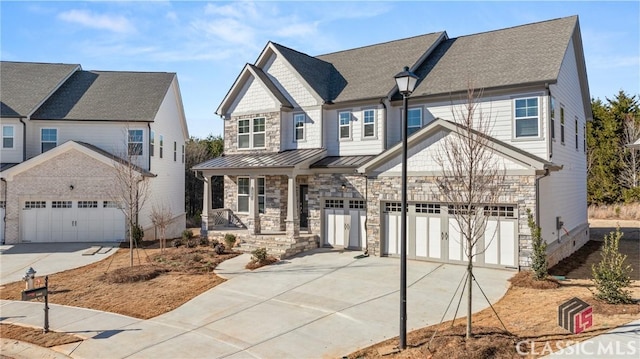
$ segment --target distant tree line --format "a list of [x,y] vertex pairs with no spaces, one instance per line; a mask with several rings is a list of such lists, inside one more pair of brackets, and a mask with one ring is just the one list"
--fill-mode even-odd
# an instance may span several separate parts
[[202,211],[203,197],[203,181],[199,178],[197,178],[194,172],[191,168],[198,164],[222,155],[224,148],[223,136],[216,136],[210,135],[204,139],[191,137],[186,144],[185,149],[185,207],[188,226],[200,227],[200,215]]
[[614,98],[603,101],[599,99],[592,99],[593,121],[587,123],[587,170],[588,174],[587,185],[588,204],[610,204],[624,202],[628,203],[640,201],[640,150],[631,148],[627,146],[640,139],[640,107],[638,95],[630,96],[621,90]]

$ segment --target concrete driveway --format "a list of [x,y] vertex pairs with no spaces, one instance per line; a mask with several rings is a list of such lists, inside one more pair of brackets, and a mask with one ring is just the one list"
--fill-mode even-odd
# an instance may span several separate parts
[[[71,307],[54,306],[51,310],[51,326],[55,330],[77,333],[89,339],[77,344],[71,344],[55,349],[75,358],[302,358],[340,357],[358,349],[398,335],[399,321],[399,259],[373,257],[354,259],[358,252],[319,250],[247,273],[243,268],[250,256],[244,255],[225,262],[218,269],[222,276],[231,277],[228,281],[200,295],[174,311],[146,321],[113,314]],[[465,270],[465,266],[412,261],[408,265],[408,329],[414,329],[439,322]],[[5,321],[42,326],[42,303],[3,302],[0,308]],[[507,290],[507,280],[515,272],[502,270],[477,268],[475,272],[478,281],[491,301],[495,303]],[[485,308],[489,305],[476,288],[474,312]],[[444,319],[451,319],[454,308]]]
[[[36,271],[38,276],[42,276],[67,270],[80,267],[103,259],[115,253],[119,243],[22,243],[11,245],[0,245],[0,285],[6,284],[12,282],[22,280],[27,270],[32,266]],[[89,252],[93,252],[98,249],[101,249],[92,255],[88,255]],[[95,250],[88,251],[94,247]]]

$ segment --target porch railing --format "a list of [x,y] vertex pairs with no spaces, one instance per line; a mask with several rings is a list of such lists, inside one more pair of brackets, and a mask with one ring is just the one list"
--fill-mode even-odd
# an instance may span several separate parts
[[245,227],[238,218],[230,209],[223,208],[221,209],[215,209],[209,210],[208,223],[208,228],[232,227],[239,228],[243,228]]

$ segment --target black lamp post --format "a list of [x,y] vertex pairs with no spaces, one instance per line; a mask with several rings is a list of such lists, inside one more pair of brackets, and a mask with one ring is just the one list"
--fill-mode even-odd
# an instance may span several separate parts
[[401,216],[401,243],[400,292],[400,324],[399,349],[406,349],[407,318],[406,301],[406,291],[407,287],[406,276],[407,254],[407,157],[408,147],[407,143],[408,131],[408,98],[415,88],[418,77],[405,66],[403,71],[394,76],[395,78],[399,92],[403,95],[404,116],[403,114],[402,133],[403,146],[402,157],[402,183]]

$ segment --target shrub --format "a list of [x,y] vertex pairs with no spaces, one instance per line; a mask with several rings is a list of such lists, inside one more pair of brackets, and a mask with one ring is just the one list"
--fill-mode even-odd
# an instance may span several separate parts
[[181,236],[182,234],[182,239],[186,241],[191,240],[189,239],[193,238],[193,234],[191,230],[187,229],[185,229],[184,231],[183,229]]
[[200,246],[208,246],[209,244],[209,240],[207,236],[200,236],[199,238],[199,242]]
[[601,251],[602,260],[597,264],[592,265],[593,282],[595,282],[597,293],[593,296],[610,304],[626,304],[632,302],[630,291],[623,289],[629,286],[631,282],[630,275],[632,269],[630,265],[625,265],[626,255],[622,255],[619,251],[619,242],[623,235],[619,227],[615,231],[605,236]]
[[136,224],[134,224],[131,228],[133,241],[137,248],[137,246],[142,243],[141,242],[144,237],[144,231],[140,225]]
[[541,238],[541,229],[534,220],[532,215],[530,209],[527,209],[528,225],[531,231],[533,252],[532,251],[531,266],[536,280],[544,280],[548,275],[548,263],[546,253],[547,243]]
[[186,244],[187,248],[195,248],[197,244],[197,241],[195,239],[191,238],[186,241]]
[[175,248],[177,248],[181,246],[183,244],[181,239],[174,239],[172,242],[172,246]]
[[231,250],[235,244],[236,242],[236,237],[234,234],[228,233],[224,236],[225,243],[228,249]]
[[216,243],[213,248],[216,254],[220,255],[225,253],[225,245],[221,243]]
[[252,256],[252,261],[260,263],[264,263],[266,260],[268,256],[267,249],[265,248],[258,248],[251,252]]

